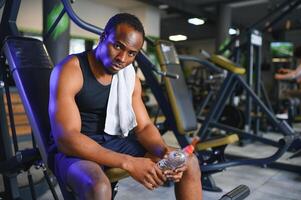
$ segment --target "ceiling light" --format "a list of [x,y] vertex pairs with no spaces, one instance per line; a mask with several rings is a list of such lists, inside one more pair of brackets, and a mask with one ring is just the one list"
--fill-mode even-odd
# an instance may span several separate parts
[[179,34],[177,35],[173,35],[169,36],[169,40],[174,41],[182,41],[187,40],[187,36]]
[[237,30],[233,28],[230,28],[228,32],[230,35],[234,35],[237,34]]
[[169,8],[170,7],[166,4],[162,4],[158,6],[159,9],[164,10]]
[[190,18],[189,20],[188,18],[188,23],[196,25],[201,25],[205,23],[206,22],[202,19],[198,18]]

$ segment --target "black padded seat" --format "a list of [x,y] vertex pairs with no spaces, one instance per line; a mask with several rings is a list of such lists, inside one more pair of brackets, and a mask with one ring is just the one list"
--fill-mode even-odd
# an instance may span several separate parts
[[166,87],[167,94],[175,117],[177,128],[180,134],[185,134],[195,131],[197,128],[197,120],[193,106],[190,97],[191,95],[186,84],[184,75],[179,60],[178,56],[175,50],[174,46],[171,42],[160,40],[156,42],[156,46],[160,64],[162,71],[166,71],[170,73],[179,75],[179,79],[164,78],[164,80]]
[[53,65],[42,42],[36,39],[20,37],[8,37],[4,44],[4,50],[9,66],[17,87],[33,132],[43,160],[48,167],[53,171],[53,160],[48,155],[49,152],[54,150],[53,142],[50,136],[50,124],[48,114],[49,84],[49,80]]

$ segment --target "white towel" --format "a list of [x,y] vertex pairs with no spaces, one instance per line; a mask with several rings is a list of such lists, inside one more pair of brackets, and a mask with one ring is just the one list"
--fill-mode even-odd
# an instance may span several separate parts
[[108,102],[108,106],[107,106],[105,126],[104,132],[110,135],[119,135],[123,137],[128,136],[129,131],[133,129],[137,124],[135,114],[132,107],[132,96],[134,88],[135,82],[135,71],[133,66],[129,65],[123,69],[118,72],[117,74],[113,75]]

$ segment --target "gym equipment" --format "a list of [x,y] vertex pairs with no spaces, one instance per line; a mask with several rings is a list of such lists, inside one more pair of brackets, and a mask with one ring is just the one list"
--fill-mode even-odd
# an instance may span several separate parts
[[[209,61],[191,56],[183,55],[178,55],[179,58],[182,64],[187,61],[195,62],[201,65],[195,68],[195,72],[192,76],[193,81],[187,81],[187,85],[188,85],[190,89],[192,88],[193,103],[196,111],[198,121],[201,122],[205,119],[204,112],[205,108],[208,108],[213,101],[216,97],[216,94],[223,82],[226,76],[226,71],[218,67]],[[219,121],[227,125],[233,126],[237,128],[243,128],[246,120],[243,111],[237,107],[233,100],[224,109],[220,118]],[[243,91],[239,88],[235,88],[234,96],[239,95]],[[204,50],[202,53],[207,54]],[[197,95],[197,98],[194,96]],[[200,71],[200,75],[198,74]]]
[[[261,68],[262,60],[261,56],[262,42],[262,35],[260,31],[254,29],[250,29],[247,33],[247,41],[244,47],[246,58],[246,68],[237,67],[233,67],[230,71],[240,75],[244,75],[246,80],[245,82],[254,92],[258,97],[262,97],[264,103],[270,111],[272,113],[274,113],[271,103],[269,99],[262,81],[261,80]],[[245,121],[244,130],[249,131],[252,129],[254,135],[260,135],[260,123],[266,121],[266,116],[260,110],[256,103],[253,103],[253,99],[249,93],[245,93],[244,114]],[[228,65],[226,64],[229,62],[220,56],[217,57],[219,59],[215,59],[216,64],[222,66]],[[239,63],[239,56],[237,55],[232,59]],[[239,46],[235,46],[237,54],[242,53],[238,49]],[[240,87],[243,92],[243,87],[238,83],[236,87]],[[233,91],[230,99],[235,96]],[[207,54],[205,55],[208,59],[211,56]],[[212,55],[213,60],[217,55]],[[219,61],[222,58],[223,62]],[[240,70],[241,72],[236,71]]]
[[[31,39],[16,37],[9,37],[4,43],[4,52],[17,87],[31,126],[33,131],[34,138],[38,145],[41,156],[45,164],[51,166],[52,164],[49,165],[48,162],[52,163],[52,158],[48,156],[48,152],[52,151],[50,144],[50,139],[49,135],[50,126],[48,120],[48,110],[47,106],[48,102],[48,95],[43,95],[43,92],[48,94],[48,84],[49,78],[46,76],[50,74],[52,64],[48,59],[43,46],[39,46],[37,41],[35,44]],[[58,198],[52,186],[50,191],[52,191],[55,199],[59,199]],[[38,66],[38,74],[34,75],[35,67]],[[39,136],[36,134],[42,134]]]
[[284,108],[287,108],[288,116],[287,120],[290,125],[294,122],[295,118],[300,112],[299,108],[300,106],[300,98],[292,97],[291,98],[283,99],[282,102]]
[[[191,132],[194,132],[197,128],[197,121],[191,100],[189,97],[187,86],[183,76],[183,73],[173,46],[167,46],[167,45],[163,47],[166,53],[174,53],[173,59],[168,58],[170,65],[165,65],[162,71],[167,71],[171,73],[179,75],[179,79],[171,79],[163,77],[167,94],[162,90],[161,83],[159,83],[152,70],[153,64],[147,59],[143,58],[144,54],[142,52],[135,58],[139,65],[141,70],[144,75],[146,83],[148,84],[158,103],[160,108],[166,119],[162,125],[164,130],[172,130],[179,144],[183,148],[189,144],[189,138],[185,137]],[[210,146],[213,148],[219,149],[218,146],[222,147],[237,141],[238,137],[234,135],[223,138],[217,143],[211,140],[208,144],[204,141],[196,146],[196,150],[204,150]],[[202,175],[203,189],[221,191],[221,189],[217,188],[210,177],[209,173],[202,169]],[[223,157],[223,150],[216,150],[216,157]],[[210,163],[203,164],[206,162],[200,161],[201,165],[201,168]],[[156,42],[157,49],[160,48],[160,42]],[[159,57],[163,58],[163,54]],[[160,64],[162,65],[160,58]]]
[[[240,56],[244,50],[247,59],[246,74],[246,83],[251,87],[249,88],[254,89],[255,94],[263,97],[264,102],[271,112],[273,111],[271,104],[269,100],[262,82],[261,81],[261,48],[262,38],[261,33],[263,33],[280,21],[284,19],[287,15],[295,9],[301,4],[301,0],[293,0],[289,1],[284,1],[279,5],[275,6],[273,10],[250,26],[241,31],[242,34],[236,35],[232,37],[231,41],[218,52],[218,54],[222,54],[226,51],[229,50],[234,53],[228,57],[237,63],[241,62],[240,61]],[[255,103],[253,108],[252,98],[247,92],[246,97],[246,107],[245,111],[246,121],[246,125],[245,129],[248,130],[252,129],[255,134],[260,134],[259,129],[260,119],[266,122],[266,117],[263,113],[259,113],[260,109]],[[251,115],[254,111],[255,115]]]
[[[172,43],[167,41],[160,40],[156,42],[157,50],[159,54],[159,60],[163,71],[167,71],[173,73],[179,74],[179,79],[169,79],[165,78],[164,83],[165,81],[167,96],[163,91],[160,84],[152,72],[151,67],[146,67],[152,65],[147,59],[142,59],[139,55],[136,59],[139,65],[143,66],[141,70],[145,76],[145,80],[150,87],[162,111],[166,118],[164,124],[167,130],[172,130],[174,133],[181,147],[185,147],[188,143],[187,138],[184,134],[195,131],[197,126],[195,113],[193,109],[192,103],[189,97],[187,88],[175,49]],[[211,173],[220,171],[230,166],[243,165],[247,164],[252,165],[263,165],[277,160],[286,150],[290,144],[292,139],[290,135],[281,140],[279,144],[280,148],[272,155],[266,158],[258,159],[236,160],[225,161],[224,152],[226,145],[238,141],[238,138],[236,134],[221,138],[208,140],[200,140],[203,141],[196,146],[199,152],[200,166],[202,170],[203,180],[203,188],[205,189],[219,191],[220,189],[216,187],[210,175]],[[232,65],[229,65],[225,68],[234,69]],[[167,57],[171,54],[173,54],[171,57]],[[208,151],[209,148],[213,150]]]
[[[260,95],[261,89],[260,91],[261,83],[261,55],[262,37],[260,32],[256,30],[251,30],[249,34],[247,54],[248,62],[246,70],[246,82],[251,89],[253,89],[254,93],[259,97],[262,95]],[[245,110],[246,122],[245,126],[246,131],[250,131],[252,124],[252,117],[254,121],[253,134],[255,135],[259,135],[259,125],[260,121],[259,114],[259,108],[256,103],[254,105],[250,94],[246,92],[246,99]],[[255,117],[250,116],[253,110]],[[269,111],[273,113],[270,107]],[[232,72],[235,73],[235,71]]]
[[[275,116],[259,98],[243,79],[242,79],[241,75],[230,69],[240,68],[243,73],[243,69],[233,63],[229,60],[221,56],[217,55],[212,55],[214,56],[208,57],[209,60],[218,65],[224,69],[228,71],[226,78],[217,95],[217,97],[213,103],[216,106],[211,107],[199,131],[199,135],[203,140],[209,137],[210,134],[209,127],[214,127],[233,133],[238,133],[241,138],[262,142],[262,143],[274,146],[278,148],[278,152],[282,152],[281,153],[278,158],[287,151],[290,146],[295,142],[299,142],[298,136],[285,120],[279,121]],[[267,138],[261,136],[255,135],[247,131],[245,131],[226,125],[222,124],[218,121],[221,115],[221,112],[224,108],[229,98],[230,98],[234,88],[237,84],[241,85],[248,94],[249,94],[253,101],[269,119],[273,126],[277,128],[284,136],[282,139],[285,141],[286,145],[283,146],[279,141],[277,142]],[[288,169],[297,172],[301,170],[297,167],[292,170],[290,166]],[[256,159],[253,164],[257,163]],[[240,157],[234,157],[237,158],[242,158]],[[270,166],[274,164],[272,163]]]
[[[10,77],[8,73],[8,67],[5,62],[5,58],[2,51],[1,52],[0,63],[1,69],[0,107],[1,113],[1,124],[0,122],[1,130],[0,135],[1,139],[0,141],[1,145],[0,158],[1,159],[0,166],[0,171],[3,178],[5,193],[1,194],[6,199],[20,199],[21,194],[25,198],[29,198],[29,191],[31,194],[31,198],[36,200],[36,194],[45,190],[45,178],[49,187],[53,193],[54,198],[58,199],[52,185],[54,183],[54,179],[49,176],[45,166],[40,160],[42,159],[33,139],[33,148],[30,149],[20,150],[18,145],[14,120],[11,96],[9,85],[10,87]],[[20,5],[20,1],[7,1],[5,4],[1,20],[0,39],[1,37],[1,47],[3,47],[4,38],[8,35],[20,35],[15,23],[18,11]],[[44,176],[43,180],[36,184],[35,186],[39,186],[40,191],[35,191],[30,167],[32,166],[42,169]],[[29,185],[19,188],[16,177],[21,171],[27,172],[27,174]],[[13,143],[14,153],[12,150],[12,144],[7,127],[6,114],[4,104],[4,92],[6,95],[8,111]]]
[[234,200],[243,199],[249,195],[250,194],[250,190],[247,186],[243,185],[240,185],[234,189],[226,194],[224,195],[223,196],[220,200]]
[[200,119],[206,107],[208,107],[213,98],[215,98],[215,94],[219,87],[223,81],[225,76],[224,71],[217,67],[213,64],[206,60],[197,58],[192,56],[184,55],[178,55],[179,59],[181,63],[181,67],[187,61],[191,61],[195,62],[199,65],[193,69],[191,75],[187,78],[187,85],[192,95],[193,103],[196,114],[198,119]]

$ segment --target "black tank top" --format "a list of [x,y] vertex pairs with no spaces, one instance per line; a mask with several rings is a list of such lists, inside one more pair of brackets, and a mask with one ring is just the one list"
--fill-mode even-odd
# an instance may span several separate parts
[[75,99],[77,106],[78,106],[81,118],[81,132],[86,135],[92,137],[96,135],[104,133],[104,128],[106,116],[106,112],[109,95],[110,89],[110,85],[103,85],[97,81],[90,67],[88,60],[88,56],[86,52],[82,52],[84,53],[76,54],[77,58],[78,57],[83,76],[83,85],[80,91],[76,94]]

